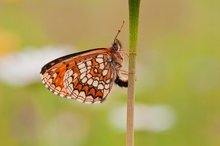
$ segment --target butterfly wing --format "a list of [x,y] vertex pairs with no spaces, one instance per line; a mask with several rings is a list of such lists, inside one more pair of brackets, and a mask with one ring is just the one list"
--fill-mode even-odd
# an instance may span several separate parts
[[79,63],[77,65],[70,69],[65,73],[64,80],[64,86],[71,98],[72,98],[78,101],[88,103],[99,103],[105,100],[110,91],[112,87],[115,74],[114,68],[112,68],[110,63],[106,60],[107,54],[101,54],[89,59]]
[[100,49],[95,49],[78,53],[68,55],[54,60],[50,62],[43,67],[41,71],[42,77],[42,81],[47,88],[54,93],[61,96],[77,100],[78,101],[88,103],[98,103],[102,102],[106,98],[109,93],[111,89],[116,75],[114,69],[109,61],[111,59],[109,55],[109,50],[106,48],[98,48]]

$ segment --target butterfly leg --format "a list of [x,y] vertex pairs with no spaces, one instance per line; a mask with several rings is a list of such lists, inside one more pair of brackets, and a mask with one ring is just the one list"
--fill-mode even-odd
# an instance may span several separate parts
[[124,70],[119,70],[120,74],[128,76],[128,71]]
[[127,56],[128,58],[130,54],[132,54],[136,55],[136,53],[134,52],[130,52],[126,50],[120,50],[120,53]]
[[128,58],[129,56],[129,52],[125,50],[120,50],[120,53],[127,56]]

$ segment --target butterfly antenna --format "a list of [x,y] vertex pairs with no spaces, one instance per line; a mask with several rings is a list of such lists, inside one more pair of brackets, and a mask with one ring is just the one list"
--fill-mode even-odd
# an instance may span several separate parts
[[117,37],[121,31],[122,27],[124,26],[125,20],[123,20],[122,24],[116,35],[114,39],[114,43],[115,41],[117,38]]

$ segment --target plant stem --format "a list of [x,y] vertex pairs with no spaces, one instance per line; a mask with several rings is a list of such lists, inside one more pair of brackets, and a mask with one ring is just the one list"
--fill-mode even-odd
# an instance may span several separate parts
[[129,0],[129,30],[130,28],[129,35],[129,43],[130,41],[129,48],[129,72],[128,79],[129,77],[128,91],[127,110],[127,146],[134,146],[134,106],[135,94],[134,90],[135,84],[135,79],[136,61],[136,56],[137,42],[138,30],[138,26],[139,12],[140,0]]

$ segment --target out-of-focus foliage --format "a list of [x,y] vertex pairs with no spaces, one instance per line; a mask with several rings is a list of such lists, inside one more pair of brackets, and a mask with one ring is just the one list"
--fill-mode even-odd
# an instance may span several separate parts
[[[173,0],[163,1],[155,1],[142,1],[140,9],[139,34],[137,62],[136,100],[137,104],[135,118],[136,126],[135,145],[168,146],[220,146],[220,50],[220,16],[220,1],[213,0],[207,1],[177,1]],[[100,146],[125,145],[124,117],[125,113],[124,106],[126,102],[126,90],[115,86],[105,103],[98,105],[85,105],[55,96],[42,85],[40,81],[32,80],[22,86],[13,85],[5,80],[0,80],[0,145],[21,146],[50,146],[63,145],[86,146],[93,145]],[[106,47],[110,46],[119,26],[124,19],[128,21],[128,11],[127,1],[100,1],[65,1],[43,0],[1,0],[0,5],[0,65],[4,59],[17,54],[28,62],[32,62],[35,67],[36,60],[24,55],[28,48],[34,48],[34,50],[27,50],[33,53],[44,50],[45,46],[54,46],[54,48],[66,49],[66,46],[74,46],[74,52],[97,47]],[[16,77],[18,71],[28,72],[30,67],[26,70],[24,66],[20,67],[15,57],[7,68],[0,68],[0,75],[11,67],[10,71],[14,71],[12,79]],[[125,26],[119,36],[124,48],[128,49],[128,22]],[[39,62],[44,58],[49,56],[48,52],[39,57]]]

